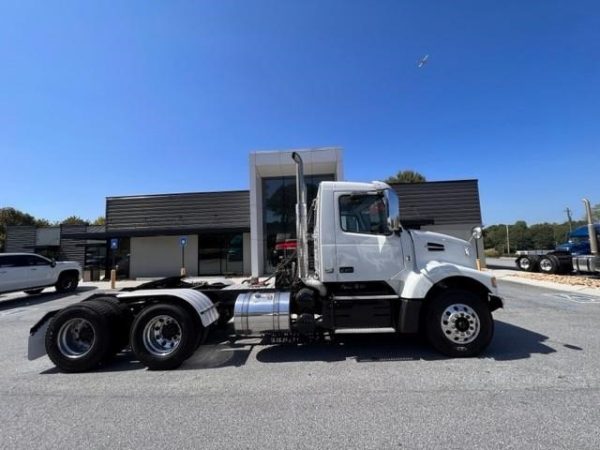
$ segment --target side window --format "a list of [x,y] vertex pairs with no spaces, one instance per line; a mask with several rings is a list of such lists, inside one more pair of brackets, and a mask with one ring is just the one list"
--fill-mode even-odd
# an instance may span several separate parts
[[0,257],[0,267],[6,268],[10,268],[26,266],[28,265],[28,261],[24,255],[12,255],[8,256],[4,256]]
[[340,214],[340,222],[343,231],[348,232],[370,234],[388,234],[386,205],[382,195],[364,194],[357,195],[344,195],[339,198]]
[[47,260],[38,256],[33,255],[29,255],[28,257],[27,255],[29,265],[32,266],[45,266],[50,265],[50,262]]

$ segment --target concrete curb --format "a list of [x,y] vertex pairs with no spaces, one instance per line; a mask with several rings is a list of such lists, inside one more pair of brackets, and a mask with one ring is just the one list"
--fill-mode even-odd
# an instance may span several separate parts
[[563,284],[561,283],[547,281],[533,280],[515,275],[520,272],[517,272],[512,270],[492,269],[487,269],[499,280],[504,280],[517,283],[522,284],[540,287],[567,292],[577,293],[579,294],[600,297],[600,289],[583,286]]

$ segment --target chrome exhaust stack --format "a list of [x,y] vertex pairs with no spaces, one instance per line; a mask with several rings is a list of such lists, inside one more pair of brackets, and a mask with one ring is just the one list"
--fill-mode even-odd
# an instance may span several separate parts
[[595,256],[599,255],[599,244],[597,240],[595,230],[591,208],[590,203],[588,199],[582,199],[585,207],[588,225],[588,231],[590,244],[591,254]]
[[301,157],[297,152],[292,152],[292,158],[296,164],[296,189],[297,193],[296,214],[297,255],[298,274],[300,279],[306,279],[308,275],[308,248],[307,225],[307,190],[304,175],[303,161]]

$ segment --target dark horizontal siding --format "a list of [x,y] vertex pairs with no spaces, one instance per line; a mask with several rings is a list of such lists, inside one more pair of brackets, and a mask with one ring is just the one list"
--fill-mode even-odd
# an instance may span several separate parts
[[33,252],[36,241],[36,226],[23,226],[19,225],[17,226],[8,226],[6,230],[5,252],[9,253],[14,252]]
[[416,223],[432,223],[437,225],[448,224],[481,223],[481,213],[478,186],[478,180],[462,180],[460,181],[413,183],[401,183],[392,185],[399,197],[401,216],[403,220]]
[[200,230],[223,229],[250,229],[249,191],[228,191],[222,192],[156,195],[129,197],[107,197],[106,217],[107,221],[106,228],[107,232],[130,230],[182,230],[195,229]]
[[80,239],[69,237],[78,233],[84,233],[86,230],[86,225],[61,225],[61,245],[59,259],[70,261],[75,261],[83,266],[85,257],[85,249]]

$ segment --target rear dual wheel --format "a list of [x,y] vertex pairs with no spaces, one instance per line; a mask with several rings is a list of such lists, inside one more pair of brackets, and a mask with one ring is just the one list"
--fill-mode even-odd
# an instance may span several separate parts
[[113,348],[113,341],[110,331],[111,323],[114,318],[114,311],[109,305],[103,302],[88,301],[72,305],[57,313],[51,321],[48,327],[45,338],[46,352],[54,364],[63,372],[81,372],[93,369],[98,366],[110,356]]
[[559,273],[561,268],[560,261],[556,255],[544,255],[540,260],[539,264],[540,272],[548,274],[555,274]]
[[137,358],[151,370],[170,370],[178,367],[194,352],[196,348],[206,336],[205,329],[183,307],[173,304],[156,304],[145,309],[137,316],[133,324],[130,337],[132,349]]
[[535,255],[529,255],[527,256],[522,256],[517,259],[516,264],[519,269],[528,272],[533,272],[537,271],[539,262],[539,257]]

